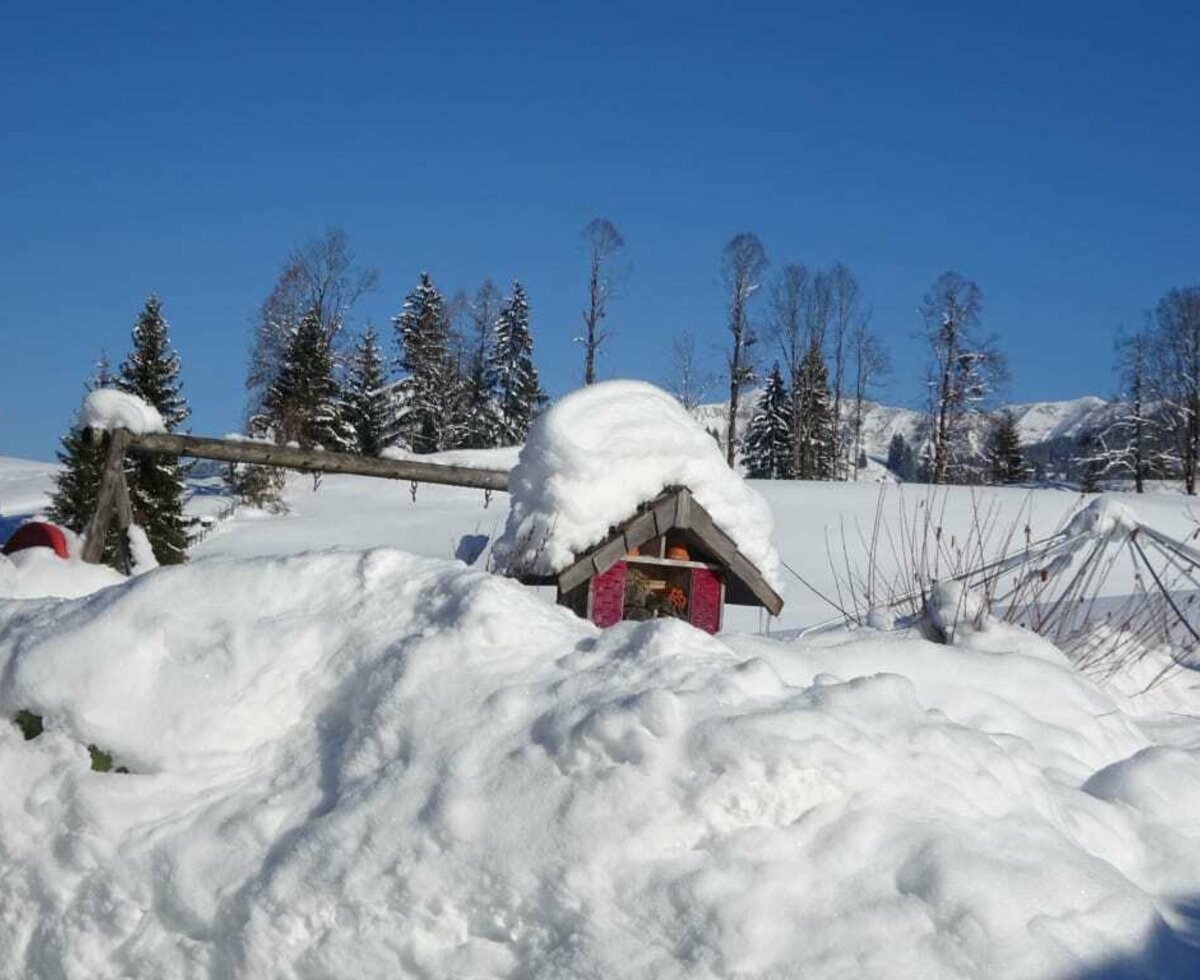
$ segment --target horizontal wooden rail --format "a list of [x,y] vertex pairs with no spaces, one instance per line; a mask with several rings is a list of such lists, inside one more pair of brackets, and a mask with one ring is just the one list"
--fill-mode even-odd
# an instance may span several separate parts
[[508,490],[508,474],[505,470],[483,469],[434,463],[411,459],[398,460],[319,450],[309,450],[260,442],[157,433],[142,434],[128,433],[127,444],[130,450],[293,469],[312,472],[355,475],[425,483],[504,491]]

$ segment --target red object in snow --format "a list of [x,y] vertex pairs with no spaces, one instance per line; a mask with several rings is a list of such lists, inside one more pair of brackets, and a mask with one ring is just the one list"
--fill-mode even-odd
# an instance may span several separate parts
[[691,572],[690,606],[688,614],[689,623],[709,633],[714,634],[720,631],[723,595],[721,578],[717,573],[707,568],[693,568]]
[[618,561],[604,573],[594,576],[591,581],[591,620],[597,626],[603,628],[613,625],[621,621],[623,616],[626,562]]
[[28,522],[17,529],[8,540],[0,552],[7,555],[34,547],[44,547],[52,549],[57,556],[64,559],[68,557],[67,541],[61,528],[53,524],[45,522]]

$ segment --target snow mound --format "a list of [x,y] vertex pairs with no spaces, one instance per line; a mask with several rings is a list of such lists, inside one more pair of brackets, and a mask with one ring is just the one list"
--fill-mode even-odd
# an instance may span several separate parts
[[[1082,785],[1094,774],[1147,748],[1147,742],[1108,697],[1060,661],[1023,652],[1021,631],[987,631],[1005,650],[942,646],[868,632],[825,647],[712,637],[671,620],[622,625],[603,632],[510,581],[450,563],[382,550],[254,559],[211,559],[155,570],[84,600],[0,604],[0,711],[42,714],[46,732],[28,743],[14,726],[0,725],[0,825],[5,887],[0,890],[0,947],[13,974],[67,976],[975,977],[1080,975],[1119,956],[1136,956],[1164,925],[1156,899],[1199,889],[1200,861],[1192,809],[1174,824],[1167,809],[1152,826]],[[87,744],[108,750],[130,775],[91,773]],[[1200,762],[1184,753],[1151,781],[1196,779]],[[1187,976],[1196,957],[1171,960]]]
[[103,588],[126,581],[126,577],[108,566],[85,563],[76,555],[64,560],[55,555],[51,548],[28,548],[8,556],[0,555],[0,599],[27,599],[51,597],[74,598],[85,596]]
[[1138,528],[1140,523],[1136,514],[1128,505],[1106,495],[1095,499],[1072,518],[1065,531],[1070,535],[1085,535],[1097,538],[1106,538],[1119,531],[1130,532]]
[[155,408],[136,396],[116,389],[102,388],[90,392],[85,399],[83,409],[83,422],[86,427],[103,430],[126,429],[135,434],[160,433],[167,431],[162,417]]
[[637,507],[670,486],[685,486],[777,591],[780,587],[779,560],[771,541],[772,517],[766,501],[728,467],[716,442],[672,396],[645,382],[611,381],[582,388],[562,399],[535,422],[509,480],[510,510],[505,531],[494,547],[494,559],[511,574],[554,574],[568,565],[579,552],[603,540],[611,526],[633,516]]

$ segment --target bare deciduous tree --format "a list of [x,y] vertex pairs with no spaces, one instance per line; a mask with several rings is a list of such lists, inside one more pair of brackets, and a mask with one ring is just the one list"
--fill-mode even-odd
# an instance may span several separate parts
[[376,270],[358,266],[343,230],[330,228],[321,235],[291,250],[286,258],[282,272],[254,318],[252,347],[246,385],[250,395],[251,415],[260,407],[262,397],[276,377],[292,332],[309,311],[316,311],[327,344],[331,350],[355,303],[366,293],[375,288],[379,277]]
[[705,368],[698,353],[694,335],[690,329],[684,329],[672,339],[669,352],[671,374],[667,380],[667,387],[689,412],[694,411],[708,396],[716,384],[717,376]]
[[722,277],[729,299],[729,317],[730,345],[728,357],[729,397],[726,452],[728,465],[734,467],[737,453],[737,414],[742,391],[753,380],[752,348],[757,340],[749,316],[749,305],[761,282],[762,275],[769,261],[758,236],[745,231],[734,236],[723,249]]
[[1158,362],[1157,368],[1170,431],[1176,445],[1185,488],[1188,495],[1195,495],[1197,487],[1197,470],[1200,463],[1200,286],[1171,290],[1159,303],[1155,312],[1157,324],[1156,350]]
[[[835,476],[842,478],[846,476],[846,441],[843,420],[843,397],[849,345],[853,333],[863,321],[865,316],[861,302],[859,285],[855,276],[846,266],[839,262],[828,273],[829,292],[831,313],[828,346],[833,407]],[[856,450],[851,466],[856,468],[857,454]]]
[[588,305],[582,314],[585,331],[580,340],[584,347],[584,385],[595,383],[597,354],[608,335],[602,329],[602,324],[607,314],[608,303],[615,290],[628,274],[628,266],[625,261],[625,241],[609,218],[597,217],[583,229],[582,236],[588,256]]
[[806,324],[811,278],[804,264],[786,264],[771,284],[769,299],[769,327],[771,336],[779,350],[792,401],[792,473],[800,472],[800,453],[803,443],[801,402],[803,390],[801,374],[808,346]]
[[869,325],[869,315],[864,314],[855,325],[850,337],[850,349],[853,363],[854,379],[854,403],[851,415],[851,426],[853,459],[851,465],[854,478],[858,477],[858,462],[862,453],[862,436],[865,402],[868,393],[891,368],[887,350]]
[[966,417],[994,392],[1005,376],[1005,362],[993,339],[979,340],[974,334],[982,312],[982,294],[979,285],[950,270],[939,277],[926,294],[921,309],[931,356],[928,381],[930,396],[929,420],[930,438],[929,480],[937,485],[949,482],[958,463],[965,462],[963,440],[967,432]]

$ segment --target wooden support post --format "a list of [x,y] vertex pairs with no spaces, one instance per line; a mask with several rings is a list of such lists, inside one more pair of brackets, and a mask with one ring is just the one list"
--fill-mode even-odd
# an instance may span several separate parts
[[132,506],[126,477],[123,466],[118,472],[113,511],[116,519],[116,525],[119,532],[117,545],[118,553],[118,570],[127,575],[131,573],[133,568],[132,547],[127,533],[133,522]]
[[86,563],[98,564],[101,560],[112,514],[118,507],[118,498],[123,495],[126,507],[128,504],[128,494],[125,483],[123,470],[125,451],[130,435],[126,430],[117,430],[103,437],[106,448],[104,468],[102,472],[95,512],[86,530],[82,558]]

